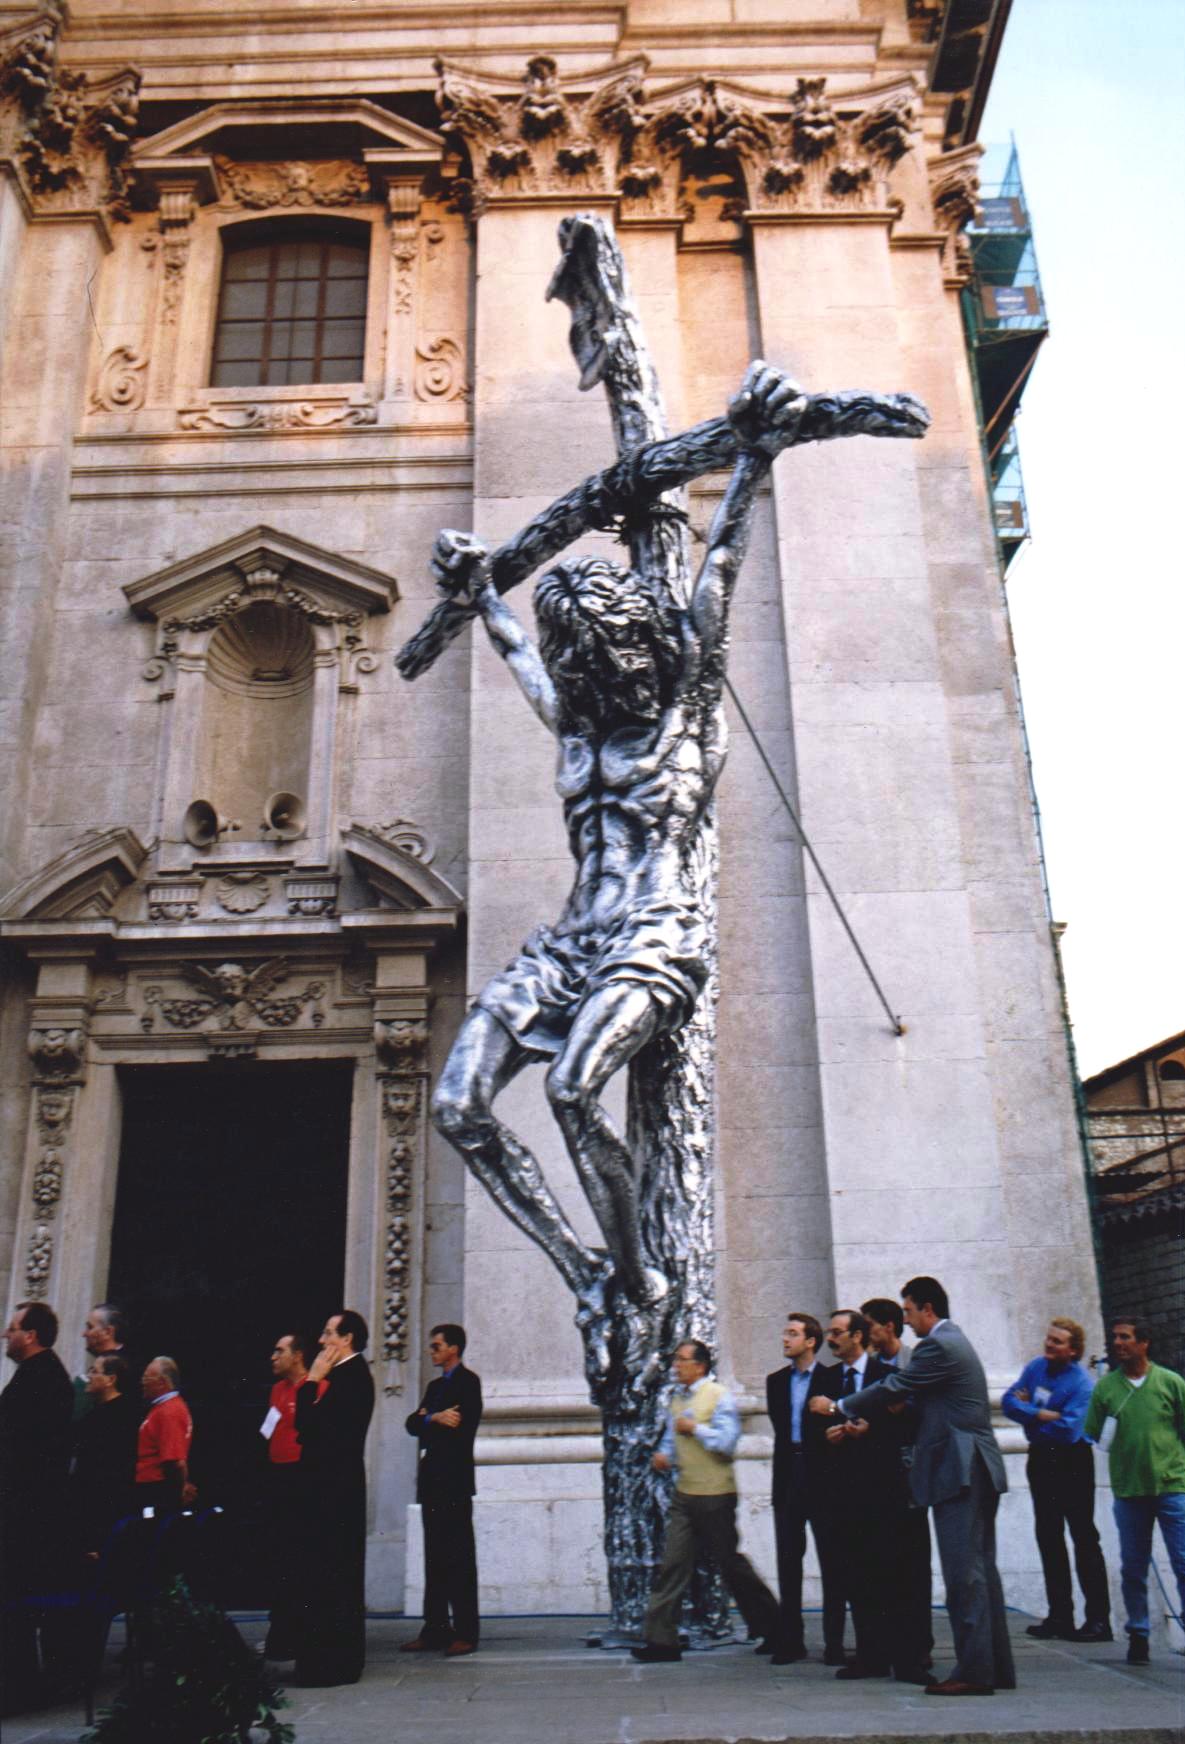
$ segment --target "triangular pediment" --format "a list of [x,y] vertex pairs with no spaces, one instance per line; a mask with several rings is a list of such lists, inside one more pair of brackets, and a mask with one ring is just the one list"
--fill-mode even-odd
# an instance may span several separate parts
[[359,611],[367,615],[388,611],[399,597],[398,581],[392,576],[266,526],[258,526],[219,545],[209,547],[137,581],[125,585],[123,591],[133,612],[140,618],[155,621],[200,613],[208,604],[224,598],[228,591],[241,590],[245,595],[274,593],[277,587],[309,591],[328,604],[347,611]]
[[164,129],[138,144],[131,153],[130,166],[150,181],[171,172],[196,174],[206,194],[218,192],[215,153],[242,159],[346,157],[380,166],[387,175],[402,169],[421,176],[443,157],[443,138],[365,99],[254,98],[219,102]]

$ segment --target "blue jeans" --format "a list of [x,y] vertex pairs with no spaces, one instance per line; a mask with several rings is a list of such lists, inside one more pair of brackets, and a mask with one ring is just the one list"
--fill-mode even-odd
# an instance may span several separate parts
[[1129,1633],[1148,1634],[1150,1626],[1148,1603],[1148,1576],[1152,1553],[1153,1527],[1158,1522],[1177,1584],[1183,1615],[1185,1611],[1185,1492],[1172,1492],[1155,1496],[1113,1499],[1113,1510],[1120,1542],[1122,1594],[1126,1613],[1126,1626]]

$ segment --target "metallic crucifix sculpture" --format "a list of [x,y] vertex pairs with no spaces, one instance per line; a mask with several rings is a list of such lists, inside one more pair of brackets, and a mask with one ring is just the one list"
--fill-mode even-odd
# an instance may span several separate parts
[[[714,796],[727,749],[723,702],[731,602],[761,482],[783,448],[853,434],[922,437],[930,418],[909,395],[806,395],[780,371],[754,362],[726,414],[668,439],[660,394],[614,238],[598,217],[571,217],[560,224],[561,260],[549,293],[567,303],[582,387],[606,385],[619,460],[554,503],[507,544],[492,552],[471,534],[442,532],[431,562],[443,599],[396,661],[406,678],[425,670],[465,624],[479,617],[534,712],[558,740],[558,785],[577,874],[559,920],[536,928],[512,963],[484,986],[459,1032],[433,1097],[433,1119],[504,1212],[545,1251],[575,1295],[591,1396],[603,1411],[606,1544],[614,1631],[637,1633],[661,1542],[665,1482],[649,1465],[661,1431],[665,1360],[681,1337],[714,1337],[712,1194],[716,948],[716,836]],[[605,1245],[592,1247],[578,1237],[530,1151],[493,1113],[498,1093],[528,1064],[546,1064],[546,1095]],[[556,563],[536,584],[537,647],[501,596],[590,530],[616,530],[630,549],[628,568],[591,556]],[[732,467],[694,578],[679,491],[690,479]],[[607,1084],[624,1067],[629,1073],[627,1132],[616,1131],[600,1100]]]

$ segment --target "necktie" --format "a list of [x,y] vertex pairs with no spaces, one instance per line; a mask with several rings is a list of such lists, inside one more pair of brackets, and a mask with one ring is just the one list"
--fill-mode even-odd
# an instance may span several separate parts
[[852,1367],[846,1367],[843,1377],[841,1392],[841,1397],[847,1397],[856,1391],[856,1370]]

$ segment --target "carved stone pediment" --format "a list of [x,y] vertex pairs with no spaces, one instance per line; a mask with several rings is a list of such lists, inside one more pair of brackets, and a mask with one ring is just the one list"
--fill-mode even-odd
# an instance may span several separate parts
[[[197,201],[227,200],[253,208],[340,205],[371,196],[382,199],[386,180],[394,173],[419,178],[439,163],[445,148],[441,137],[363,99],[247,99],[219,102],[139,143],[132,154],[130,167],[141,183],[164,191],[181,177],[192,177]],[[275,140],[274,151],[259,144]],[[343,156],[343,140],[350,154]]]
[[123,590],[132,610],[141,618],[164,623],[174,620],[184,627],[197,627],[197,620],[228,617],[255,599],[273,599],[303,612],[312,622],[327,621],[334,610],[360,618],[390,609],[399,596],[396,578],[267,526],[258,526],[224,543],[204,550],[128,585]]
[[379,905],[406,910],[428,909],[449,911],[455,914],[463,907],[463,899],[454,887],[412,850],[415,844],[402,845],[397,834],[389,834],[379,828],[355,823],[342,835],[342,846],[374,894]]
[[0,920],[98,919],[110,914],[121,891],[134,882],[148,851],[131,829],[119,828],[89,831],[69,848],[0,898]]

